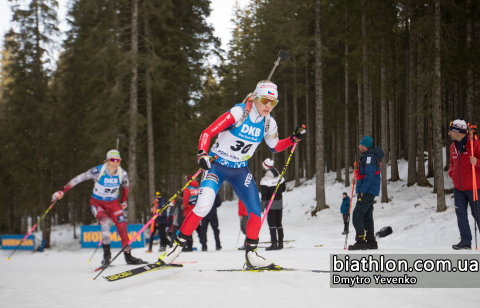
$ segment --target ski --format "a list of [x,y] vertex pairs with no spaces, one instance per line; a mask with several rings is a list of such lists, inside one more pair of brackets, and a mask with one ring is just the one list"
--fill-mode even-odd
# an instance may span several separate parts
[[250,269],[246,268],[236,269],[229,269],[217,270],[215,271],[224,272],[261,272],[268,271],[272,272],[285,271],[295,271],[302,272],[323,273],[330,273],[330,271],[320,270],[299,269],[289,268],[285,268],[278,266],[274,267],[276,268],[258,268]]
[[[285,240],[282,242],[287,243],[294,242],[297,240]],[[271,242],[269,241],[267,242],[260,242],[257,244],[271,244]]]
[[[101,270],[105,267],[101,266],[97,268],[92,272],[96,272]],[[113,267],[117,265],[115,265],[110,265],[107,267]]]
[[116,281],[127,278],[131,277],[145,273],[154,271],[159,270],[177,268],[183,267],[183,265],[181,264],[176,264],[162,265],[158,262],[156,263],[148,264],[131,270],[108,276],[102,276],[105,280],[109,282]]
[[[292,246],[287,246],[289,247],[285,247],[281,249],[277,249],[277,250],[290,249],[295,247]],[[271,246],[257,246],[257,248],[268,248]]]
[[193,264],[197,262],[197,261],[183,261],[178,262],[171,262],[170,264],[176,265],[177,264]]
[[323,245],[314,245],[314,247],[323,247]]

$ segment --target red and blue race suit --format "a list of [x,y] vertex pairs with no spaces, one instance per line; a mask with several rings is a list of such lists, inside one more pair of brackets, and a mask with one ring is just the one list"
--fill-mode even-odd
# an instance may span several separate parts
[[[186,218],[180,230],[183,234],[190,236],[200,223],[201,219],[209,213],[214,203],[215,197],[223,181],[227,181],[232,187],[239,198],[245,204],[249,217],[246,234],[249,239],[256,240],[260,231],[261,223],[261,212],[259,194],[254,179],[247,166],[248,159],[252,157],[260,142],[264,139],[271,151],[275,153],[282,151],[293,145],[290,137],[279,141],[276,121],[271,117],[269,128],[265,132],[265,117],[260,115],[254,104],[247,118],[239,127],[234,126],[241,118],[245,108],[245,104],[238,104],[224,114],[206,129],[202,133],[199,144],[199,149],[207,152],[212,138],[218,134],[217,140],[211,150],[210,155],[217,155],[218,159],[212,163],[212,168],[204,173],[199,192],[197,203],[194,209]],[[233,129],[225,130],[234,127]]]

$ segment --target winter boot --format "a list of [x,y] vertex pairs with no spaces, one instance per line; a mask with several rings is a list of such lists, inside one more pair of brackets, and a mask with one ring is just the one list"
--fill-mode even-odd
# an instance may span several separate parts
[[375,234],[373,229],[369,230],[366,230],[365,240],[366,240],[368,247],[368,249],[378,249],[378,244],[376,240]]
[[222,246],[220,245],[218,246],[216,246],[216,250],[218,251],[222,249]]
[[464,241],[460,241],[458,244],[454,245],[452,245],[452,248],[455,250],[471,249],[471,245],[466,245],[462,242]]
[[191,236],[187,236],[182,233],[179,230],[176,238],[172,247],[167,250],[167,252],[163,253],[159,256],[159,262],[164,265],[169,264],[175,260],[180,254],[185,246],[188,240],[191,240],[192,238]]
[[110,244],[102,244],[103,249],[104,253],[104,258],[101,263],[103,268],[104,267],[106,266],[110,263],[111,257]]
[[271,246],[267,247],[266,250],[269,251],[274,250],[278,250],[278,247],[276,239],[274,240],[272,240]]
[[275,266],[273,262],[262,257],[258,255],[257,251],[257,247],[259,240],[252,240],[247,238],[246,243],[246,259],[245,263],[248,269],[257,268],[274,268]]
[[159,252],[167,251],[166,250],[166,246],[162,246],[159,248]]
[[283,240],[284,236],[283,229],[284,228],[280,227],[278,229],[277,227],[278,239],[278,250],[280,250],[284,248],[283,245]]
[[131,255],[131,251],[127,251],[129,252],[124,252],[125,259],[127,264],[148,264],[148,262],[141,260],[143,259],[136,258]]
[[342,233],[342,235],[346,235],[348,233],[347,230],[344,230]]
[[208,252],[208,248],[207,245],[202,245],[202,251],[206,252],[207,250]]
[[356,237],[355,238],[356,242],[354,245],[350,245],[348,246],[348,250],[366,250],[368,249],[368,245],[365,240],[365,235],[362,233],[357,233]]

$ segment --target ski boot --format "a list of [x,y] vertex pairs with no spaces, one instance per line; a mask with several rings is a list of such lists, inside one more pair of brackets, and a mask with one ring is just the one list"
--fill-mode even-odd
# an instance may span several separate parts
[[348,246],[348,250],[366,250],[368,249],[368,245],[366,241],[365,240],[365,235],[362,233],[357,233],[357,234],[355,238],[356,242],[354,245],[350,245]]
[[110,262],[111,258],[110,244],[102,244],[103,249],[104,253],[104,258],[101,263],[102,265],[102,267],[106,267]]
[[272,268],[272,270],[275,266],[273,262],[274,261],[267,260],[264,258],[258,255],[257,251],[257,247],[259,240],[252,240],[247,238],[246,243],[246,253],[245,257],[246,259],[245,264],[248,269],[263,268]]
[[462,242],[464,241],[460,241],[458,244],[454,245],[452,245],[452,248],[455,250],[471,249],[471,245],[467,245]]
[[272,245],[268,247],[267,246],[266,251],[278,250],[280,248],[278,248],[276,239],[274,240],[272,240],[271,244]]
[[278,244],[277,249],[280,250],[284,248],[283,243],[284,234],[283,233],[283,229],[284,228],[281,227],[277,228],[278,238]]
[[146,253],[152,253],[152,250],[148,250],[146,251],[144,252]]
[[131,255],[131,251],[126,252],[125,250],[124,255],[125,259],[127,264],[147,264],[149,263],[142,260],[143,259],[136,258]]
[[165,253],[162,253],[159,257],[158,262],[164,265],[170,264],[172,262],[178,257],[187,243],[188,240],[191,240],[192,236],[187,236],[182,233],[178,230],[177,236],[174,242],[173,247],[168,249]]
[[375,234],[373,229],[369,230],[366,230],[366,234],[365,239],[367,243],[368,247],[368,249],[378,249],[378,244],[376,240]]

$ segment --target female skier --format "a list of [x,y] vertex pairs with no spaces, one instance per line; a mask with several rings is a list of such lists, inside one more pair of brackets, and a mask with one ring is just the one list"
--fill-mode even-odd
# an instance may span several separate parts
[[[251,268],[270,268],[275,266],[273,262],[258,255],[257,251],[258,237],[261,226],[261,211],[259,195],[254,179],[247,166],[249,160],[264,137],[271,151],[275,153],[280,152],[293,145],[295,141],[304,140],[306,131],[299,126],[289,138],[279,140],[276,121],[269,115],[278,102],[278,93],[277,86],[269,81],[260,81],[257,85],[254,93],[247,96],[247,103],[238,104],[221,116],[201,133],[197,161],[201,168],[205,170],[201,184],[198,198],[195,208],[185,219],[180,229],[176,240],[172,248],[159,256],[159,261],[163,264],[169,264],[177,258],[204,216],[208,214],[214,203],[215,197],[223,181],[227,181],[232,187],[239,198],[245,205],[248,212],[248,220],[246,230],[246,267]],[[219,135],[209,154],[208,151],[211,139],[217,134]],[[209,158],[215,155],[219,157],[211,164]]]
[[[101,225],[102,243],[104,254],[104,259],[101,266],[105,266],[110,263],[111,256],[110,247],[110,220],[106,212],[108,212],[116,227],[121,238],[122,246],[128,245],[129,239],[127,229],[127,223],[123,211],[127,206],[126,202],[129,188],[129,183],[127,173],[120,166],[121,159],[119,151],[115,150],[110,150],[107,154],[105,164],[97,166],[75,177],[69,182],[59,191],[54,193],[52,197],[52,201],[58,200],[62,198],[66,192],[81,182],[88,180],[94,180],[95,184],[90,203],[91,211]],[[147,263],[142,260],[131,256],[130,246],[125,249],[124,253],[127,264],[142,264]],[[118,199],[120,186],[122,184],[122,200],[119,205]]]

